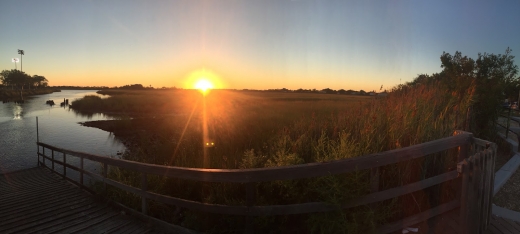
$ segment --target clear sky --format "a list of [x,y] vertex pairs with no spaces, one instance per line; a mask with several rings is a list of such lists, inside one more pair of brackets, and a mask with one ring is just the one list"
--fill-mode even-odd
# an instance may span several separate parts
[[415,0],[403,1],[291,0],[200,0],[172,1],[160,0],[148,1],[114,0],[100,1],[33,0],[1,1],[0,3],[0,70],[15,69],[11,59],[18,56],[17,49],[24,49],[23,71],[31,75],[43,75],[54,85],[95,86],[119,86],[138,83],[155,87],[188,87],[193,81],[192,73],[207,75],[219,80],[217,87],[242,89],[297,88],[317,88],[379,90],[380,86],[390,88],[402,82],[410,81],[420,73],[430,74],[441,70],[439,58],[443,51],[453,54],[456,50],[476,59],[478,52],[503,53],[509,46],[516,57],[516,64],[520,64],[520,1],[423,1]]

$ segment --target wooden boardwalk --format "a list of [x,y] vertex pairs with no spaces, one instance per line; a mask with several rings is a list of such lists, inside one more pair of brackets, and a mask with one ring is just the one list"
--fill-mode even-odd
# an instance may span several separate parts
[[[411,225],[412,228],[418,228],[417,232],[407,232],[410,234],[435,234],[439,233],[446,234],[456,234],[461,233],[460,229],[459,214],[459,208],[454,210],[432,218],[425,222],[420,223],[416,225]],[[520,234],[520,223],[515,221],[499,217],[492,215],[488,229],[483,233],[490,234]],[[395,233],[402,233],[400,231]]]
[[128,215],[105,202],[95,201],[92,196],[55,175],[45,168],[33,168],[17,172],[0,175],[0,233],[119,233],[156,233],[144,223]]
[[[144,223],[123,213],[115,208],[105,203],[96,201],[87,193],[43,168],[33,168],[17,172],[0,175],[0,233],[128,233],[155,233],[159,231],[151,229]],[[442,233],[451,234],[460,233],[459,208],[410,227],[418,228],[418,232],[408,232],[411,233]],[[520,233],[520,223],[511,220],[498,217],[493,215],[486,233],[493,234],[511,234]]]

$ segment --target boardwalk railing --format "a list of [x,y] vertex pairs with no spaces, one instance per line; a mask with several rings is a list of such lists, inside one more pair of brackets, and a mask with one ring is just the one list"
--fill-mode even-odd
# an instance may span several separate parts
[[[515,109],[508,107],[504,107],[502,113],[501,111],[500,116],[506,118],[506,122],[501,124],[498,120],[497,125],[505,129],[505,137],[508,138],[509,134],[512,133],[516,135],[518,140],[519,138],[520,140],[520,129],[518,128],[512,128],[510,124],[511,122],[509,121],[514,121],[520,124],[520,111],[519,109]],[[519,145],[519,150],[520,148],[520,143]]]
[[494,173],[496,150],[496,145],[475,138],[476,153],[469,157],[458,163],[457,170],[462,177],[461,198],[460,220],[461,226],[467,228],[460,230],[464,233],[481,233],[487,229],[490,221],[494,182]]
[[[379,202],[398,197],[453,180],[458,185],[455,189],[458,195],[453,200],[399,221],[382,226],[376,232],[381,233],[389,233],[418,223],[451,210],[461,207],[461,228],[463,232],[472,233],[482,232],[489,222],[496,150],[496,144],[475,138],[468,132],[456,131],[453,136],[399,149],[352,158],[322,163],[313,163],[281,167],[250,169],[205,169],[174,167],[148,164],[72,151],[38,142],[38,162],[82,187],[84,174],[96,180],[123,190],[140,196],[142,200],[141,212],[146,215],[148,199],[172,205],[211,213],[250,216],[289,215],[331,211]],[[257,194],[255,183],[268,181],[310,178],[352,172],[359,170],[371,170],[371,193],[338,206],[323,202],[316,202],[282,205],[255,206]],[[153,175],[204,182],[223,182],[244,184],[246,189],[246,206],[233,206],[203,203],[159,194],[147,190],[147,175]],[[380,167],[406,161],[449,150],[458,148],[457,168],[441,174],[416,182],[385,190],[379,192]],[[141,188],[132,187],[107,177],[107,166],[115,166],[141,173]],[[101,175],[87,171],[84,167],[84,159],[101,163],[103,167]],[[79,171],[79,183],[66,176],[67,168]],[[79,167],[66,162],[69,156],[79,158]],[[54,164],[63,165],[63,172],[54,170]],[[482,224],[475,228],[475,220]],[[50,164],[44,161],[50,159]],[[479,206],[472,206],[478,202]]]

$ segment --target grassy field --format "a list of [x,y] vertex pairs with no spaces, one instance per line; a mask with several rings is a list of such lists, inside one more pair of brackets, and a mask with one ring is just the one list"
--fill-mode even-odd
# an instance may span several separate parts
[[[196,91],[185,90],[107,91],[111,96],[104,99],[92,96],[72,102],[72,106],[76,111],[109,113],[120,116],[118,121],[92,122],[85,124],[114,132],[129,148],[122,158],[136,161],[174,166],[208,168],[254,168],[280,166],[314,162],[322,162],[353,157],[405,147],[452,135],[454,130],[466,130],[471,116],[468,112],[474,93],[472,88],[450,93],[439,84],[397,87],[387,98],[339,95],[226,91],[213,91],[205,96]],[[255,226],[259,232],[273,232],[334,233],[364,233],[373,231],[378,225],[414,214],[441,203],[453,196],[453,192],[443,186],[435,186],[429,189],[380,203],[375,207],[359,207],[335,212],[283,217],[260,217],[255,220]],[[348,174],[303,180],[257,183],[258,205],[291,204],[305,202],[322,201],[337,204],[369,193],[367,170]],[[245,204],[242,188],[227,184],[208,184],[152,177],[148,189],[159,193],[186,199],[219,204]],[[416,181],[443,173],[455,166],[455,157],[448,157],[452,152],[447,152],[382,168],[382,178],[379,189],[387,189]],[[198,231],[231,233],[243,231],[244,218],[208,214],[152,203],[150,212],[157,217]],[[110,176],[130,185],[139,186],[140,177],[128,171],[111,167]],[[113,189],[110,194],[114,198],[134,207],[139,207],[141,199]]]

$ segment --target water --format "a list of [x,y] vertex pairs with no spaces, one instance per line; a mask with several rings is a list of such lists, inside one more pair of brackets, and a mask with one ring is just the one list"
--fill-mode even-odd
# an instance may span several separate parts
[[[79,122],[110,119],[110,117],[100,114],[86,116],[77,113],[67,107],[60,107],[60,103],[66,98],[71,102],[86,95],[96,95],[95,91],[89,90],[64,90],[61,92],[57,92],[50,94],[33,96],[28,98],[23,104],[7,103],[0,104],[0,173],[10,172],[37,166],[37,148],[36,143],[37,139],[36,116],[39,120],[39,138],[40,142],[46,143],[57,147],[99,155],[115,157],[117,152],[124,151],[124,145],[108,132],[95,128],[81,126]],[[85,165],[92,170],[96,171],[99,165],[95,164]],[[47,100],[53,100],[58,105],[50,106],[45,104]]]

